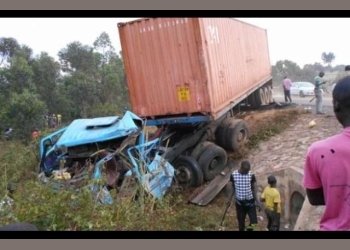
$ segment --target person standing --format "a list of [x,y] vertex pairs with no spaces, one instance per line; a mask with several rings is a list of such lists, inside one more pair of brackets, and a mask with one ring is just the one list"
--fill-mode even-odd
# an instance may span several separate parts
[[250,169],[250,165],[249,161],[242,161],[241,165],[239,170],[236,170],[231,174],[229,183],[227,185],[228,190],[229,198],[227,202],[227,206],[231,205],[231,200],[233,196],[235,197],[236,213],[239,226],[239,231],[245,231],[245,221],[247,214],[251,224],[247,227],[247,231],[253,231],[258,224],[257,217],[257,208],[260,212],[260,203],[257,197],[257,184],[255,176]]
[[325,73],[321,71],[317,77],[316,75],[314,82],[315,80],[315,87],[314,91],[316,100],[316,114],[326,114],[322,111],[323,105],[323,96],[322,85],[323,85],[327,82],[323,80]]
[[38,138],[39,134],[38,130],[35,128],[32,130],[32,139],[35,140]]
[[57,114],[57,126],[60,127],[61,127],[61,118],[62,118],[61,114]]
[[338,81],[333,91],[333,110],[338,121],[344,129],[338,134],[313,143],[309,148],[306,157],[304,168],[304,172],[303,185],[306,190],[306,194],[311,205],[316,206],[325,206],[325,210],[320,222],[320,231],[335,231],[339,230],[346,231],[350,231],[350,163],[349,159],[350,149],[350,75]]
[[279,231],[280,226],[281,206],[281,197],[279,192],[276,187],[277,183],[275,176],[271,175],[267,177],[267,179],[269,186],[265,187],[265,188],[261,196],[261,202],[265,202],[266,206],[265,211],[267,217],[268,223],[267,227],[269,232],[270,231]]
[[57,126],[57,118],[55,114],[52,115],[53,119],[53,128],[55,129]]
[[292,101],[291,96],[290,89],[292,85],[292,83],[290,79],[285,76],[282,84],[283,86],[284,92],[285,102],[288,102],[288,98],[291,103]]

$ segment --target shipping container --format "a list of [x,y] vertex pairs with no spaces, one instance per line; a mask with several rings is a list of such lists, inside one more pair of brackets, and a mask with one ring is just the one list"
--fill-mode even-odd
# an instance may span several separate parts
[[118,27],[130,99],[133,112],[140,116],[153,118],[171,116],[181,116],[204,115],[209,116],[214,120],[226,112],[271,79],[271,68],[266,30],[232,18],[145,18],[126,23],[119,23]]

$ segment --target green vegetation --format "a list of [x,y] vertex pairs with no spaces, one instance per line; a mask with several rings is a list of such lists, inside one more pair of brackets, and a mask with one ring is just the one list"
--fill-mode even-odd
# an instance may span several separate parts
[[273,115],[267,116],[260,120],[255,121],[258,127],[256,131],[253,131],[249,141],[242,147],[239,152],[231,153],[230,156],[231,159],[239,159],[246,158],[251,150],[257,147],[260,142],[267,141],[272,137],[283,132],[285,130],[294,122],[295,122],[297,117],[298,117],[302,114],[308,113],[308,111],[303,110],[295,108],[289,108],[291,109],[278,110],[273,113]]
[[128,100],[125,74],[121,55],[116,53],[112,46],[108,34],[104,32],[94,41],[93,46],[84,45],[77,41],[70,43],[59,51],[59,63],[45,52],[34,56],[32,49],[25,45],[20,45],[15,38],[0,38],[0,128],[2,132],[8,127],[14,128],[13,137],[22,140],[26,140],[30,137],[31,131],[35,127],[41,130],[45,129],[44,115],[49,114],[62,114],[63,123],[79,118],[121,114],[124,107],[129,107]]

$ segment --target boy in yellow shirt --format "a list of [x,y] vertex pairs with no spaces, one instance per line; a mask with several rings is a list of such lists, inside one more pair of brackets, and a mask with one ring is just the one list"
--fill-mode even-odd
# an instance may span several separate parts
[[276,188],[277,181],[275,177],[276,176],[271,175],[267,178],[269,186],[265,187],[260,200],[261,202],[265,202],[266,206],[265,211],[267,217],[268,223],[267,227],[269,231],[279,231],[280,224],[281,206],[281,199],[279,191]]

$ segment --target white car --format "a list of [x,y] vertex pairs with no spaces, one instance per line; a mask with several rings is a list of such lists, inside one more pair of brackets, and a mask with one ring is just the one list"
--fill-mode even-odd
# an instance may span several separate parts
[[[309,96],[313,96],[315,95],[314,93],[315,85],[309,82],[293,82],[290,91],[291,89],[291,95],[298,95],[301,97]],[[324,91],[322,90],[321,90],[322,92]]]

